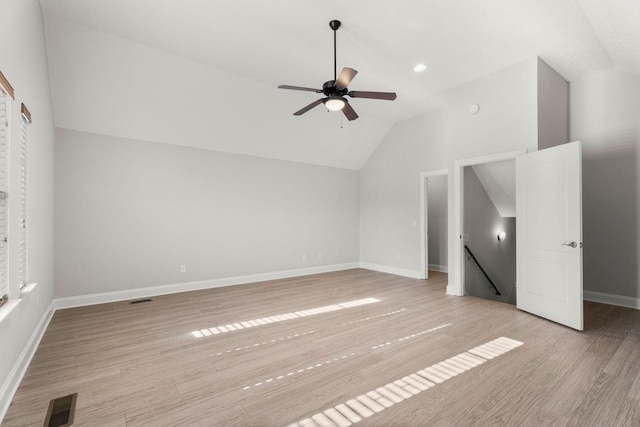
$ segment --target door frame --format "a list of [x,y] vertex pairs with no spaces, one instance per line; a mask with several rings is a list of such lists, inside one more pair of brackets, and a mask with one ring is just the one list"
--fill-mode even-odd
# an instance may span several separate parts
[[463,242],[464,228],[464,167],[506,160],[515,160],[517,156],[528,153],[526,149],[516,150],[457,160],[454,163],[454,177],[453,189],[454,195],[453,199],[454,205],[453,213],[454,219],[453,223],[454,227],[453,234],[449,240],[450,262],[454,268],[449,268],[449,284],[447,287],[447,294],[459,296],[464,296],[464,270],[463,266],[464,254],[464,246]]
[[[429,177],[440,176],[447,176],[447,196],[449,193],[449,169],[442,169],[420,173],[420,279],[428,279],[428,270],[429,266],[427,261],[428,247],[428,243],[427,234],[428,230],[427,223],[428,213],[427,192],[428,190],[427,181]],[[449,226],[447,228],[448,241],[451,241],[451,237],[449,234]]]

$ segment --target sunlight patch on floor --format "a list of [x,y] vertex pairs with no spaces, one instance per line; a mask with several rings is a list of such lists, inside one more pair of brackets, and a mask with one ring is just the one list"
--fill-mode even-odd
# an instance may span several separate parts
[[201,338],[259,326],[310,316],[332,312],[345,309],[380,302],[375,298],[365,298],[331,305],[299,311],[271,316],[252,320],[244,321],[193,331],[190,333],[197,338]]
[[291,424],[287,427],[347,427],[384,410],[435,386],[455,376],[465,372],[511,350],[523,345],[523,343],[506,337],[501,337],[462,353],[368,392],[348,401]]

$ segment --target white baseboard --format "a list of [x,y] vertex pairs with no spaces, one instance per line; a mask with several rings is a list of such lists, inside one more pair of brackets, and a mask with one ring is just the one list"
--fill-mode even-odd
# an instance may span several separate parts
[[416,271],[381,265],[368,263],[364,262],[360,262],[359,266],[364,269],[376,271],[391,274],[410,278],[419,279],[422,277],[419,271]]
[[359,262],[350,263],[313,267],[309,268],[266,273],[209,280],[173,284],[142,288],[62,298],[54,300],[56,309],[70,308],[90,305],[129,300],[176,293],[230,286],[309,275],[358,268]]
[[625,307],[637,309],[640,309],[640,298],[630,297],[598,292],[583,290],[583,296],[584,300],[601,303]]
[[430,270],[434,270],[439,272],[448,273],[448,266],[438,265],[433,264],[429,264],[429,268]]
[[0,422],[3,420],[9,408],[11,402],[27,370],[43,336],[55,312],[55,307],[53,301],[42,316],[37,326],[26,345],[21,352],[20,356],[11,370],[8,376],[1,385],[0,392]]

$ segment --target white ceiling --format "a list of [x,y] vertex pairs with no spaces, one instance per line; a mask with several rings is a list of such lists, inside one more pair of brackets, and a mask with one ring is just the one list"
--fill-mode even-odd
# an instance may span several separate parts
[[[312,1],[290,0],[41,0],[45,20],[56,126],[74,129],[245,154],[356,169],[361,167],[392,125],[441,106],[443,92],[460,84],[538,55],[569,81],[599,69],[615,66],[640,74],[640,2],[631,0],[398,0],[334,0]],[[111,40],[94,46],[95,55],[115,55],[123,43],[164,54],[162,62],[188,61],[194,70],[205,66],[212,79],[201,84],[219,88],[224,95],[224,109],[216,108],[209,91],[193,92],[189,101],[203,109],[215,109],[216,114],[190,125],[193,132],[182,140],[175,129],[166,128],[167,140],[138,128],[107,124],[119,121],[118,114],[89,119],[86,114],[100,101],[66,96],[73,91],[92,94],[90,82],[105,82],[98,69],[88,64],[93,40]],[[360,71],[350,85],[351,90],[396,91],[397,101],[354,99],[350,102],[361,118],[353,122],[340,119],[340,113],[327,114],[322,105],[298,118],[291,114],[319,97],[315,93],[277,90],[279,84],[319,87],[333,76],[333,38],[328,23],[332,19],[342,20],[343,26],[338,32],[338,68],[349,66]],[[186,81],[208,79],[186,69],[178,78]],[[412,70],[416,63],[426,63],[427,71],[418,74]],[[66,76],[64,72],[73,66],[86,74]],[[137,60],[130,60],[124,69],[136,71]],[[118,111],[118,105],[112,105],[109,111]]]

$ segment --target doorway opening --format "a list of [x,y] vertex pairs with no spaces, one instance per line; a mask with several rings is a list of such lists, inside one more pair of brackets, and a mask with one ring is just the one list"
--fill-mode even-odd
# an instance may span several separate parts
[[[527,152],[525,150],[512,151],[459,160],[454,162],[453,191],[453,238],[449,241],[453,247],[451,253],[452,258],[449,281],[448,294],[461,296],[469,293],[465,286],[466,263],[473,262],[472,258],[467,262],[468,252],[465,248],[465,243],[469,243],[467,246],[478,256],[471,241],[465,242],[465,236],[469,240],[474,236],[466,236],[465,227],[465,217],[473,215],[473,206],[468,206],[468,212],[465,211],[465,169],[472,166],[480,168],[484,165],[505,161],[510,161],[514,162],[516,157]],[[506,243],[510,238],[506,230],[496,230],[500,225],[490,226],[485,225],[483,232],[488,236],[492,237],[498,243],[504,243],[497,240],[498,232],[505,231]],[[478,272],[485,281],[487,287],[492,288],[482,273]],[[511,243],[515,246],[515,229]],[[487,271],[486,266],[482,264],[483,260],[479,258],[481,265]],[[509,284],[515,286],[515,277]],[[499,291],[503,295],[507,293],[505,288],[505,292]],[[474,203],[468,200],[467,204]],[[511,180],[515,183],[515,177]],[[479,270],[476,264],[475,268]]]
[[429,270],[448,273],[449,236],[448,217],[448,196],[449,190],[448,169],[420,173],[421,205],[421,226],[420,230],[421,242],[421,278],[425,279],[429,278]]
[[464,294],[516,305],[516,212],[515,159],[510,159],[466,166],[463,170],[463,230],[464,256],[463,260]]

